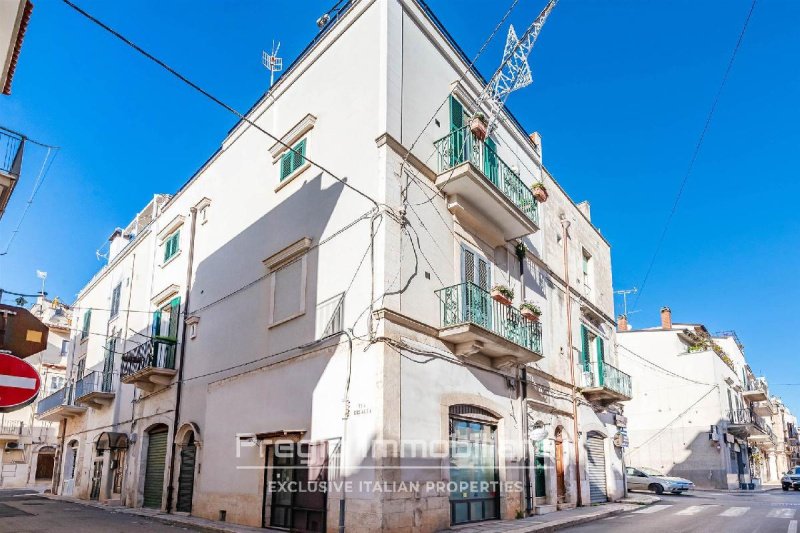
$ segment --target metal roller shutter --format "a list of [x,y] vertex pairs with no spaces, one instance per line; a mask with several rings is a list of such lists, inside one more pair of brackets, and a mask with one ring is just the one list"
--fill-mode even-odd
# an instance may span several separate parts
[[192,504],[193,489],[196,449],[193,444],[183,448],[180,455],[181,459],[179,475],[179,484],[177,500],[177,511],[182,512],[191,512]]
[[162,430],[157,430],[149,434],[149,441],[147,455],[144,492],[144,507],[157,508],[161,508],[162,503],[163,489],[167,444],[167,429]]
[[604,438],[591,435],[587,437],[587,474],[590,490],[590,503],[599,503],[608,501],[606,485],[606,476],[604,446]]

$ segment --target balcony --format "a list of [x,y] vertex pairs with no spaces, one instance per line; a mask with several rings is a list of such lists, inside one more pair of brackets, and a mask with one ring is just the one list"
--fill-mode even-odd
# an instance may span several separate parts
[[17,440],[24,434],[24,425],[22,421],[7,421],[0,424],[0,440]]
[[99,408],[112,404],[115,394],[115,386],[113,374],[96,371],[92,371],[79,380],[75,386],[75,404],[95,408]]
[[760,416],[765,417],[770,417],[778,412],[777,411],[774,404],[771,400],[767,399],[762,401],[754,402],[752,406],[754,413]]
[[169,384],[176,373],[175,366],[176,340],[162,337],[156,337],[140,345],[126,353],[122,356],[121,377],[122,383],[131,384],[149,392]]
[[536,232],[538,228],[538,204],[531,191],[520,178],[496,153],[493,148],[475,137],[467,126],[454,131],[435,142],[438,159],[436,186],[448,196],[448,209],[464,223],[482,229],[497,228],[495,240],[504,242]]
[[25,140],[22,136],[11,131],[0,128],[0,217],[4,213],[6,206],[19,178],[21,170]]
[[54,393],[44,398],[38,402],[36,416],[39,420],[52,421],[58,421],[62,418],[68,418],[80,415],[86,411],[86,407],[76,405],[74,401],[74,389],[72,385],[67,385]]
[[523,317],[517,309],[495,301],[487,291],[472,283],[466,282],[438,290],[436,294],[440,302],[440,323],[439,338],[455,345],[455,355],[470,357],[480,354],[487,357],[494,368],[502,368],[537,361],[542,358],[541,332],[541,324]]
[[727,412],[728,424],[728,431],[733,434],[740,437],[750,438],[757,441],[762,436],[767,435],[767,429],[759,417],[754,413],[752,409],[738,409]]
[[768,393],[765,384],[760,380],[756,380],[747,382],[745,388],[742,393],[744,399],[749,402],[755,402],[768,400]]
[[576,373],[577,379],[581,392],[589,401],[601,403],[609,403],[627,401],[632,398],[632,390],[631,377],[615,367],[604,361],[596,361],[583,365],[579,365]]

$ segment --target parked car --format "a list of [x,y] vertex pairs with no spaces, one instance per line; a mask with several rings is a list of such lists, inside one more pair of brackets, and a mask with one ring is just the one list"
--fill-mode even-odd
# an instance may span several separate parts
[[800,467],[793,467],[792,469],[784,474],[781,479],[781,483],[783,491],[788,491],[790,487],[796,490],[800,490]]
[[674,494],[679,494],[694,488],[694,484],[689,480],[683,478],[667,476],[660,472],[651,468],[639,467],[627,467],[626,474],[628,489],[649,490],[661,495],[665,490]]

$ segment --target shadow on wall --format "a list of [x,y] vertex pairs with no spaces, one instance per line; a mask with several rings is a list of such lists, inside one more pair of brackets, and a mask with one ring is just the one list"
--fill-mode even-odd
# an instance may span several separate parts
[[[636,452],[630,453],[626,459],[626,465],[634,467],[647,467],[662,471],[665,475],[686,478],[693,482],[697,488],[727,489],[729,476],[732,482],[750,482],[749,456],[745,445],[741,445],[738,452],[732,449],[724,440],[724,433],[719,433],[719,441],[710,439],[708,430],[704,431],[701,427],[676,427],[662,433]],[[688,451],[688,457],[675,463],[675,450],[680,447],[683,456],[684,451]],[[727,420],[718,420],[716,426],[722,428],[727,424]],[[694,434],[692,439],[684,441],[684,435]],[[726,470],[725,465],[730,465]]]

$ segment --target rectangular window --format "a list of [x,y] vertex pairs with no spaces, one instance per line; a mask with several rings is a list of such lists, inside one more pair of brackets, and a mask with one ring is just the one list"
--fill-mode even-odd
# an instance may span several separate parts
[[582,251],[582,278],[585,290],[590,290],[592,285],[592,281],[591,268],[592,268],[591,261],[592,258],[590,253],[584,249]]
[[180,231],[176,231],[176,232],[166,239],[164,243],[164,264],[168,261],[178,253],[179,247]]
[[122,284],[120,281],[114,288],[112,292],[112,297],[110,313],[110,317],[113,318],[117,316],[119,312]]
[[280,323],[303,314],[305,310],[306,264],[306,255],[284,266],[272,273],[272,324]]
[[91,321],[91,308],[85,312],[83,322],[83,326],[81,332],[81,340],[87,338],[89,334],[90,325]]
[[340,294],[322,302],[317,306],[316,327],[316,338],[318,339],[332,335],[340,332],[344,330],[343,317],[344,294]]
[[280,180],[282,181],[291,175],[305,163],[306,143],[306,139],[303,139],[295,145],[292,149],[287,151],[281,158],[280,163]]
[[60,356],[65,358],[68,354],[69,346],[69,340],[63,339],[61,345],[61,349]]

